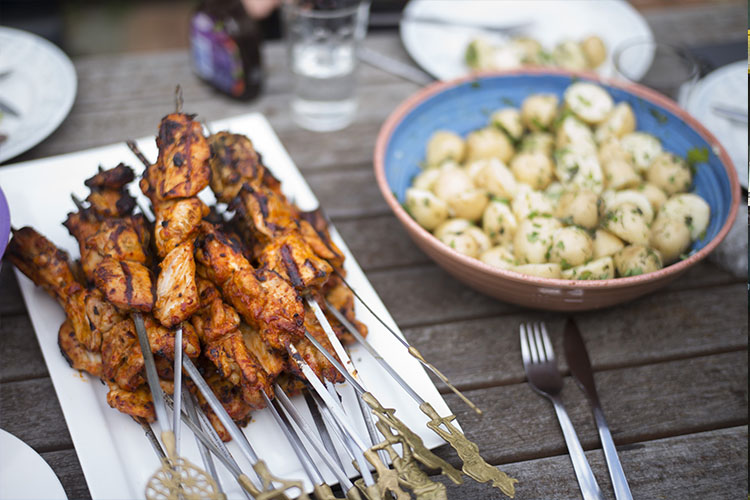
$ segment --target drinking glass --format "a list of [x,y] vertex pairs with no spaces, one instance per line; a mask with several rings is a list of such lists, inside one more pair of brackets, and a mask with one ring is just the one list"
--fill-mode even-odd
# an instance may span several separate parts
[[365,35],[370,2],[333,0],[287,0],[283,5],[283,21],[288,60],[293,80],[293,93],[291,108],[294,121],[304,128],[316,131],[329,131],[342,129],[351,123],[356,113],[357,105],[356,87],[357,49]]
[[633,39],[625,42],[616,48],[613,57],[615,68],[619,76],[631,81],[639,83],[658,91],[674,100],[682,103],[686,102],[699,76],[699,65],[696,59],[685,49],[647,39]]

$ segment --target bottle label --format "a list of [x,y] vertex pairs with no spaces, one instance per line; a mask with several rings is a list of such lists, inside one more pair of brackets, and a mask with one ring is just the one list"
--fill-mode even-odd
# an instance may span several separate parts
[[226,32],[223,22],[215,20],[202,11],[193,16],[191,23],[191,46],[194,69],[200,77],[208,81],[221,90],[233,96],[239,96],[244,93],[246,83],[240,51],[236,43]]

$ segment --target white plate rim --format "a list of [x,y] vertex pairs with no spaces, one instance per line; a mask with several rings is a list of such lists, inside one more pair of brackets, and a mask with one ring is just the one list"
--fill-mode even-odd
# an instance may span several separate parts
[[60,75],[64,82],[65,88],[69,90],[51,115],[46,120],[44,126],[38,128],[35,134],[29,135],[17,142],[9,144],[10,136],[4,144],[0,144],[0,164],[27,151],[40,143],[55,131],[68,115],[74,103],[77,92],[77,77],[73,63],[61,49],[51,42],[39,36],[29,32],[0,25],[0,32],[6,32],[11,35],[30,39],[60,64]]
[[[58,477],[50,466],[40,454],[19,438],[6,430],[0,428],[0,458],[12,456],[14,460],[21,460],[26,466],[30,465],[34,468],[30,472],[29,477],[33,476],[33,481],[28,481],[28,477],[24,476],[25,484],[30,484],[33,490],[33,495],[23,498],[56,499],[68,499],[65,491]],[[3,485],[0,481],[0,499],[10,498],[3,495]],[[5,468],[0,462],[0,470]],[[0,472],[0,479],[4,474]]]
[[[425,71],[440,81],[449,81],[472,73],[468,68],[460,74],[455,74],[445,69],[441,69],[441,65],[431,63],[422,53],[419,43],[412,43],[412,38],[408,33],[410,23],[401,22],[399,28],[400,38],[405,49],[414,62]],[[626,38],[643,37],[647,40],[654,40],[653,34],[648,24],[640,13],[628,2],[624,0],[607,0],[611,3],[617,4],[619,8],[625,9],[635,22],[639,25],[640,33],[636,34],[631,34]],[[419,5],[431,0],[409,0],[403,11],[402,19],[417,9]],[[607,68],[599,68],[595,71],[606,77],[616,76],[613,67]],[[608,59],[610,61],[616,47],[608,47]],[[459,4],[461,0],[443,0]],[[567,0],[557,0],[562,3]],[[597,0],[602,3],[606,0]],[[531,0],[526,0],[526,4]],[[645,67],[649,65],[644,63]]]

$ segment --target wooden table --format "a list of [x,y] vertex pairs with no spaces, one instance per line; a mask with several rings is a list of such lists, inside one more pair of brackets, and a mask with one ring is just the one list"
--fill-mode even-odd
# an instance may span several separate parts
[[[517,498],[578,498],[578,487],[552,407],[525,383],[516,328],[521,321],[547,320],[551,326],[556,348],[561,352],[562,315],[528,310],[492,300],[458,283],[426,258],[411,242],[377,191],[371,165],[372,147],[380,125],[393,107],[418,87],[367,66],[360,71],[360,108],[356,121],[341,133],[319,134],[302,130],[291,124],[287,109],[291,83],[284,69],[284,52],[279,44],[266,46],[267,79],[263,97],[249,104],[238,104],[215,94],[191,75],[187,53],[181,51],[80,59],[75,62],[79,78],[78,98],[68,119],[49,139],[19,159],[29,159],[73,151],[155,133],[159,119],[172,108],[172,93],[176,82],[184,86],[185,108],[209,120],[260,110],[266,115],[408,339],[486,411],[479,418],[442,386],[438,385],[471,439],[478,441],[483,457],[519,479]],[[744,498],[747,493],[748,326],[746,282],[704,262],[662,291],[633,302],[606,310],[576,315],[592,359],[600,395],[635,498]],[[10,265],[6,262],[0,273],[0,330],[2,361],[0,365],[0,427],[18,436],[43,455],[59,476],[70,498],[87,498],[89,493]],[[657,35],[693,46],[743,40],[745,3],[648,11],[647,17]],[[572,380],[567,376],[564,398],[596,476],[608,498],[614,498],[590,409]],[[449,486],[451,499],[499,498],[497,491],[470,481],[460,488]],[[368,37],[369,46],[408,61],[395,33]],[[455,465],[458,459],[444,446],[438,453]]]

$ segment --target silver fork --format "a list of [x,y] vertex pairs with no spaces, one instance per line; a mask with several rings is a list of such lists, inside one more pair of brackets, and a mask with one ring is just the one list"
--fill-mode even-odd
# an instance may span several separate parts
[[555,355],[544,323],[520,324],[520,340],[523,363],[528,380],[533,389],[540,394],[548,398],[552,402],[561,427],[575,472],[584,500],[601,500],[603,496],[590,467],[571,421],[562,403],[560,396],[563,385],[563,380],[558,370]]

